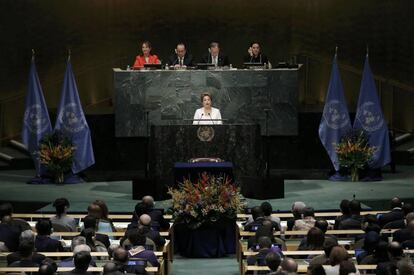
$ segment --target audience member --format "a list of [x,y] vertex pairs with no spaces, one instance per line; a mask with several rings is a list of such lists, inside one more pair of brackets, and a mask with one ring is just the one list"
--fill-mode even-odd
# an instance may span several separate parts
[[364,244],[362,248],[362,252],[356,255],[356,259],[359,264],[361,264],[364,259],[365,261],[363,262],[372,262],[374,257],[374,253],[380,241],[380,236],[377,232],[373,231],[369,231],[365,236],[364,240]]
[[263,236],[259,238],[258,243],[258,254],[254,255],[248,257],[247,260],[248,265],[258,265],[263,266],[267,265],[265,259],[266,255],[270,252],[271,252],[271,248],[272,242],[270,238],[265,236]]
[[123,273],[142,274],[146,274],[145,267],[146,269],[146,261],[129,261],[128,253],[129,252],[122,248],[119,248],[114,251],[113,256],[113,261],[117,266],[119,271]]
[[145,236],[152,240],[155,244],[157,248],[159,248],[163,247],[165,243],[165,239],[160,235],[159,231],[154,230],[151,225],[152,224],[151,217],[147,214],[142,214],[139,219],[138,223],[130,223],[128,226],[127,230],[126,230],[124,238],[126,238],[131,230],[135,230],[141,225],[142,228],[144,232]]
[[144,259],[153,266],[159,267],[159,263],[153,251],[145,249],[146,238],[144,234],[138,230],[134,230],[129,233],[128,238],[130,242],[132,247],[130,248],[128,252],[130,260],[131,259],[133,258]]
[[[32,243],[34,246],[35,236],[34,232],[30,230],[27,230],[22,232],[20,236],[19,241],[20,244],[24,242],[24,241]],[[7,264],[9,265],[13,263],[13,262],[20,261],[22,258],[21,252],[19,246],[19,250],[8,255],[7,256]],[[31,258],[32,261],[40,265],[45,258],[46,258],[44,255],[33,252]]]
[[40,264],[34,261],[33,262],[34,243],[32,240],[24,240],[20,242],[19,246],[18,251],[20,258],[18,261],[15,261],[8,265],[11,267],[38,267],[39,265]]
[[406,258],[397,262],[397,274],[400,275],[413,275],[414,273],[414,266],[410,258]]
[[133,215],[132,223],[138,223],[140,215],[146,214],[150,216],[151,218],[151,224],[152,228],[156,231],[164,230],[168,230],[170,226],[169,222],[165,220],[163,214],[160,209],[155,209],[154,206],[155,205],[154,200],[152,196],[144,196],[141,202],[137,204],[136,204]]
[[280,270],[278,274],[296,274],[298,269],[298,265],[296,261],[294,259],[286,257],[286,258],[283,259],[280,266]]
[[414,212],[410,212],[412,213],[408,213],[405,218],[405,224],[403,229],[398,230],[394,232],[393,237],[393,241],[395,241],[401,243],[407,240],[411,239],[411,234],[408,229],[407,226],[411,221],[414,221]]
[[403,204],[400,198],[396,197],[395,197],[391,200],[390,204],[391,206],[391,210],[390,212],[379,215],[379,223],[381,227],[382,227],[391,222],[398,220],[403,219],[402,204],[403,206]]
[[61,242],[57,240],[50,238],[50,236],[52,232],[52,224],[50,220],[40,220],[36,223],[36,227],[37,235],[35,239],[35,246],[37,251],[40,252],[60,252],[64,251],[64,249]]
[[332,248],[329,258],[329,266],[323,266],[324,270],[327,275],[335,275],[339,274],[340,263],[349,259],[349,256],[347,252],[344,247],[339,246],[335,246],[337,247]]
[[281,258],[279,253],[273,252],[269,252],[265,257],[265,261],[266,265],[270,268],[271,272],[271,273],[268,274],[276,274],[277,271],[281,263]]
[[353,262],[347,260],[340,262],[339,271],[339,275],[357,274],[357,270]]
[[324,254],[323,254],[313,257],[311,261],[310,260],[310,265],[314,266],[319,265],[324,265],[329,263],[329,257],[333,247],[338,246],[338,244],[337,240],[329,238],[325,238],[325,240],[323,246]]
[[88,215],[83,218],[83,228],[86,229],[93,229],[91,230],[95,231],[95,241],[96,240],[102,243],[106,248],[109,247],[110,243],[110,239],[109,239],[108,235],[99,233],[96,232],[97,230],[98,221],[95,216],[91,215]]
[[91,228],[86,228],[82,230],[80,234],[81,236],[85,237],[86,241],[86,244],[90,247],[92,252],[107,252],[106,246],[103,243],[96,239],[95,235],[95,231]]
[[363,218],[360,214],[361,209],[361,205],[359,201],[355,200],[353,200],[349,203],[349,207],[351,215],[349,218],[342,220],[339,224],[338,229],[344,230],[351,229],[361,229],[362,227]]
[[99,212],[97,208],[94,211],[94,212],[98,221],[98,225],[97,227],[99,232],[115,232],[116,230],[111,219],[109,217],[109,210],[106,204],[103,200],[96,200],[91,204],[99,206]]
[[382,275],[395,274],[395,272],[397,268],[397,263],[402,259],[403,255],[403,249],[401,245],[397,242],[392,242],[390,243],[389,243],[387,248],[389,257],[389,261],[385,262],[381,262],[377,264],[377,266],[375,274],[378,275]]
[[46,258],[45,260],[40,263],[38,274],[41,275],[53,275],[57,274],[57,267],[58,269],[56,262],[49,258]]
[[[264,218],[271,221],[274,224],[275,230],[279,231],[281,228],[280,222],[280,218],[272,215],[273,210],[271,204],[268,202],[263,202],[260,207],[261,209],[261,213],[262,213]],[[247,219],[246,225],[251,223],[254,222],[253,216],[249,216],[248,221]]]
[[302,217],[303,211],[306,206],[307,205],[303,202],[297,201],[292,204],[292,206],[291,210],[293,215],[293,218],[287,220],[287,226],[288,230],[292,230],[296,220],[301,219]]
[[30,224],[26,221],[22,219],[14,218],[13,215],[13,208],[11,204],[9,203],[2,203],[4,204],[0,204],[0,221],[7,224],[11,226],[17,227],[20,232],[19,233],[26,230],[30,230],[31,228]]
[[309,229],[306,238],[303,239],[298,248],[298,250],[322,250],[325,239],[325,235],[323,231],[316,227],[312,227],[314,228]]
[[52,225],[59,225],[65,228],[69,231],[76,232],[77,228],[77,223],[75,219],[67,215],[67,210],[69,209],[70,205],[69,201],[65,198],[59,198],[54,201],[53,206],[56,210],[56,215],[50,218]]
[[[59,266],[62,267],[75,267],[74,262],[75,255],[81,252],[85,252],[89,253],[91,252],[91,248],[88,245],[84,244],[80,244],[76,246],[75,246],[72,252],[73,252],[73,256],[64,260],[60,261]],[[92,259],[90,263],[90,266],[96,266],[96,264],[93,259]]]
[[303,210],[303,218],[296,220],[293,227],[293,230],[306,231],[307,231],[311,228],[314,227],[316,221],[314,217],[314,209],[311,207],[305,207]]
[[347,219],[351,217],[350,208],[349,210],[349,205],[350,201],[346,199],[343,199],[340,204],[340,208],[342,215],[337,217],[336,216],[334,227],[334,228],[336,231],[339,227],[339,225],[342,221]]
[[74,263],[75,267],[72,271],[62,274],[69,275],[91,275],[93,274],[87,271],[87,270],[89,266],[92,259],[90,253],[85,251],[82,251],[74,255]]
[[407,226],[406,219],[407,215],[413,212],[414,210],[414,208],[412,204],[410,203],[404,203],[402,207],[402,213],[403,211],[404,218],[400,219],[390,222],[383,226],[384,229],[402,229],[406,227]]
[[[326,275],[325,269],[324,268],[321,264],[317,264],[317,265],[308,266],[307,273],[307,275]],[[339,274],[339,271],[338,272]]]
[[404,249],[414,249],[414,221],[410,221],[410,222],[407,227],[407,229],[410,234],[410,239],[403,241],[401,244]]

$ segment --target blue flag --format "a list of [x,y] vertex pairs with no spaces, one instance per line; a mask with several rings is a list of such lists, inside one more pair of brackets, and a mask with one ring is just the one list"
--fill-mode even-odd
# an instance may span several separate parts
[[35,165],[37,175],[42,175],[42,168],[39,157],[37,153],[39,149],[39,143],[45,134],[51,133],[52,129],[47,107],[45,101],[36,68],[34,58],[32,59],[29,77],[28,90],[25,102],[25,108],[22,131],[22,141],[26,146],[31,154]]
[[342,84],[337,63],[336,54],[333,60],[331,75],[326,98],[325,99],[325,104],[319,128],[319,136],[321,141],[327,152],[336,171],[339,171],[339,162],[335,148],[337,143],[339,143],[342,136],[352,129],[351,124],[346,103]]
[[80,100],[75,79],[74,77],[70,61],[68,59],[64,80],[61,96],[61,99],[58,107],[57,118],[55,126],[55,131],[59,131],[70,139],[76,148],[74,155],[74,159],[72,167],[72,172],[76,174],[94,164],[95,162],[92,144],[89,127],[86,121]]
[[380,168],[391,162],[389,136],[387,124],[384,118],[379,100],[375,83],[369,63],[368,54],[365,61],[357,109],[355,120],[353,125],[354,129],[362,129],[369,135],[369,144],[377,149],[369,165],[372,168]]

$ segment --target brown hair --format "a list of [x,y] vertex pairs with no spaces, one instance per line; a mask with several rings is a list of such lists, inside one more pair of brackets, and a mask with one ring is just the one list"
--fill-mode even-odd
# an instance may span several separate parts
[[332,250],[329,256],[329,263],[333,266],[340,264],[343,261],[348,260],[349,256],[348,252],[343,247],[339,246],[335,246]]
[[203,92],[200,97],[202,103],[205,96],[208,96],[212,102],[212,95],[208,92]]
[[141,44],[141,46],[145,44],[147,47],[152,48],[152,46],[150,42],[148,41],[143,41]]

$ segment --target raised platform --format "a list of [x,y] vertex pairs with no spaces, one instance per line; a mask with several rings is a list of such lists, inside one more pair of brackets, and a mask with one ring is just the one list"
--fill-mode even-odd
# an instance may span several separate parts
[[[379,182],[334,182],[322,179],[302,180],[285,180],[285,198],[267,200],[272,204],[275,211],[289,211],[293,201],[303,201],[317,210],[337,209],[340,202],[344,198],[349,199],[356,198],[364,203],[365,208],[382,209],[387,208],[390,197],[399,196],[406,200],[414,200],[414,166],[399,166],[396,174],[384,173],[384,180]],[[50,204],[56,197],[67,197],[71,203],[70,211],[85,211],[89,203],[96,199],[102,199],[106,201],[111,212],[132,212],[136,201],[132,200],[132,185],[130,181],[94,182],[59,186],[55,185],[30,185],[25,183],[34,175],[34,170],[21,170],[17,171],[0,171],[0,201],[10,201],[15,205],[16,209],[25,208],[31,205],[33,207],[21,211],[52,211]],[[170,200],[156,202],[156,206],[166,208],[170,207]],[[258,200],[246,199],[249,207],[259,204],[263,201]]]

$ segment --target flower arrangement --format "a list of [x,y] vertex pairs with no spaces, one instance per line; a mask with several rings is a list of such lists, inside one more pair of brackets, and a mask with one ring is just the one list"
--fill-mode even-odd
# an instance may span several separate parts
[[72,166],[75,149],[70,139],[63,135],[59,132],[54,132],[51,134],[45,135],[45,137],[40,141],[38,154],[41,162],[54,177],[56,183],[64,183],[64,175],[70,170]]
[[238,213],[242,211],[245,205],[240,194],[240,189],[233,184],[227,177],[217,177],[203,173],[198,181],[194,183],[187,179],[179,185],[178,189],[169,188],[168,192],[172,197],[172,204],[173,216],[176,223],[186,223],[190,229],[195,229],[206,224],[212,224],[224,218],[235,220]]
[[352,181],[358,181],[358,171],[367,165],[376,151],[377,150],[375,146],[370,146],[368,142],[368,137],[364,131],[360,130],[352,130],[341,138],[340,143],[335,147],[339,162],[341,167],[349,168],[351,172],[351,177]]

